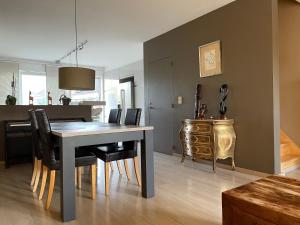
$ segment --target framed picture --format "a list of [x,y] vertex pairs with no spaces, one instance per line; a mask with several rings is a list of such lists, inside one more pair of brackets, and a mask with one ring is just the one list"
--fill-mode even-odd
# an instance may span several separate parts
[[216,41],[199,47],[199,56],[200,76],[201,78],[216,75],[218,75],[222,73],[221,57],[221,41]]

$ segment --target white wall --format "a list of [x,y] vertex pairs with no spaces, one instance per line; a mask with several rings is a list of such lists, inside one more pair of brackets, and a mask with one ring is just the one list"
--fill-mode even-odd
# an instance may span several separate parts
[[135,103],[137,108],[142,108],[141,123],[143,126],[145,121],[144,116],[144,110],[145,112],[144,103],[144,69],[143,60],[141,60],[109,71],[105,71],[104,76],[104,78],[113,78],[117,79],[134,76],[135,86]]

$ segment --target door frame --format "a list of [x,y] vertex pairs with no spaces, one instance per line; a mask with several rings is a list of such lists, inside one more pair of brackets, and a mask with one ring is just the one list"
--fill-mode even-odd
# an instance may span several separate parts
[[135,87],[134,80],[134,76],[129,76],[131,77],[127,77],[119,79],[119,84],[129,82],[131,83],[131,88],[132,104],[133,108],[135,108],[136,107],[135,102]]

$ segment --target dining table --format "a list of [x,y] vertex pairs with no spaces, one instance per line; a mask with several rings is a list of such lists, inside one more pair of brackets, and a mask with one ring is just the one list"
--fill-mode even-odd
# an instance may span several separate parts
[[52,136],[58,144],[60,149],[60,162],[61,166],[60,179],[60,202],[61,218],[63,222],[71,221],[76,219],[75,190],[75,148],[78,147],[104,144],[128,141],[137,141],[141,142],[141,153],[140,157],[141,161],[142,197],[146,198],[150,198],[154,197],[154,176],[153,153],[153,126],[127,126],[96,122],[60,122],[58,123],[51,123],[51,128]]

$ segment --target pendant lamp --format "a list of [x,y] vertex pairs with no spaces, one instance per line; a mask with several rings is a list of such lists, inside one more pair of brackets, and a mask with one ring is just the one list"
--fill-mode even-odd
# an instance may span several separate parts
[[78,67],[78,42],[77,21],[77,0],[75,0],[75,41],[76,46],[75,50],[76,58],[76,67],[60,67],[59,70],[59,89],[72,90],[95,90],[95,70],[93,70],[88,68]]

